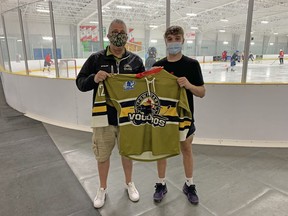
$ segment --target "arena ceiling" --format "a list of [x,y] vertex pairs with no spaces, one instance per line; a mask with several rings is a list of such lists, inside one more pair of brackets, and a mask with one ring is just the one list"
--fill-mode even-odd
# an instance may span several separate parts
[[[195,31],[210,32],[222,30],[233,33],[244,33],[246,28],[246,24],[248,4],[249,0],[171,0],[171,24],[177,24],[186,28],[197,27]],[[104,22],[109,22],[115,18],[122,18],[129,26],[138,25],[143,25],[149,28],[165,28],[166,16],[166,0],[102,0],[102,12]],[[254,10],[252,28],[253,32],[261,34],[277,34],[280,36],[288,36],[288,0],[254,0]],[[97,0],[52,0],[54,12],[55,23],[71,24],[75,25],[82,24],[88,24],[92,21],[98,21]],[[47,1],[19,0],[1,0],[0,7],[1,13],[5,12],[4,17],[8,14],[13,15],[9,17],[17,17],[17,10],[10,9],[21,6],[24,21],[30,21],[49,22],[49,13],[38,12],[37,9],[49,9]],[[266,21],[265,24],[260,22]],[[9,12],[4,11],[10,10]]]

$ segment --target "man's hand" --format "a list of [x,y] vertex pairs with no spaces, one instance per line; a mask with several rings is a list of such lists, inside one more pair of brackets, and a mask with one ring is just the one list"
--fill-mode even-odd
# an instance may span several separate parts
[[94,82],[98,83],[105,80],[107,77],[111,77],[111,74],[108,73],[104,71],[101,70],[99,71],[98,72],[95,76],[94,78]]
[[180,87],[184,87],[186,89],[190,89],[192,84],[188,81],[186,77],[179,77],[177,80],[178,83]]
[[180,87],[183,87],[191,92],[194,96],[202,98],[205,96],[205,92],[206,92],[204,85],[200,86],[196,86],[192,84],[188,81],[186,77],[179,77],[177,80],[178,83]]

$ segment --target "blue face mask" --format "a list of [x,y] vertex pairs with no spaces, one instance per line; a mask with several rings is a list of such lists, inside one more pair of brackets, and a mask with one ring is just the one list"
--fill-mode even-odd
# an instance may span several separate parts
[[169,54],[176,54],[180,52],[181,52],[183,44],[181,43],[183,42],[170,42],[172,43],[167,43],[167,47],[166,48]]

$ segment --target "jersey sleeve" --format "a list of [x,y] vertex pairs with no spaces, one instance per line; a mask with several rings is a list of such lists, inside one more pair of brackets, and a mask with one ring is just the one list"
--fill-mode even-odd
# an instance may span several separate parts
[[108,120],[107,110],[106,93],[104,84],[101,82],[98,87],[93,106],[92,111],[92,118],[91,127],[105,127],[109,125]]
[[192,121],[192,115],[189,106],[187,97],[186,92],[184,88],[181,88],[180,91],[180,96],[179,101],[177,107],[177,109],[179,117],[179,125],[180,141],[185,141],[191,125]]

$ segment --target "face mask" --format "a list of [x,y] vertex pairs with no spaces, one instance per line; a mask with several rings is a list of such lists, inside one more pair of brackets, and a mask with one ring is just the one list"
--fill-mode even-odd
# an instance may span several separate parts
[[127,41],[127,34],[125,33],[111,33],[109,39],[110,43],[117,47],[121,47],[125,45]]
[[167,48],[166,48],[169,54],[176,54],[180,52],[181,52],[182,48],[182,46],[183,46],[181,42],[170,42],[172,43],[167,43]]

